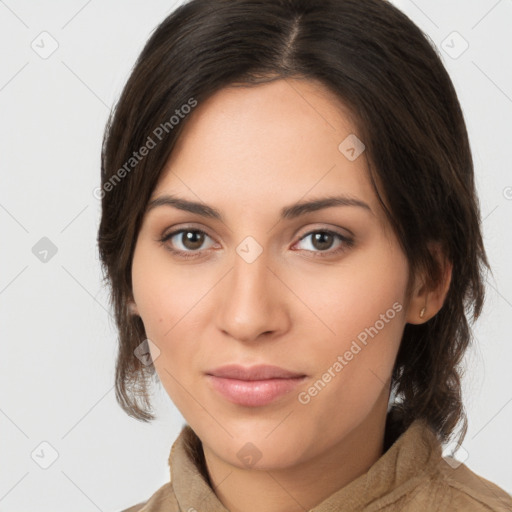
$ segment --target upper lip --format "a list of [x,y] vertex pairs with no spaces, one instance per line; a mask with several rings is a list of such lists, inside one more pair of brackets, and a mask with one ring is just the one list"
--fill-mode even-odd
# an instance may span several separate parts
[[272,365],[257,365],[249,367],[245,367],[241,365],[233,364],[229,364],[214,369],[205,373],[218,377],[229,378],[241,380],[263,380],[277,378],[285,379],[286,378],[292,378],[303,377],[306,375]]

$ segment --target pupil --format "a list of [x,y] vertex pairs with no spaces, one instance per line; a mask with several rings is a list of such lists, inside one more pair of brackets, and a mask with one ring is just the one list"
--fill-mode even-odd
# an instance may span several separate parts
[[200,248],[203,242],[204,235],[202,233],[196,232],[190,231],[192,232],[188,232],[184,233],[185,237],[185,239],[184,246],[188,248],[189,249],[196,249]]
[[[313,245],[318,249],[329,249],[332,243],[332,235],[328,233],[315,233],[313,239]],[[327,242],[325,241],[327,238]]]

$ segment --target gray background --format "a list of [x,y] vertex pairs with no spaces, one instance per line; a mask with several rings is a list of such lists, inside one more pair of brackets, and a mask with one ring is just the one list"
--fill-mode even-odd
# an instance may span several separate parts
[[[99,185],[100,142],[107,116],[149,34],[178,3],[159,1],[84,0],[39,2],[0,0],[0,170],[1,174],[0,205],[1,240],[0,263],[0,327],[1,331],[0,384],[0,511],[111,511],[116,511],[147,498],[169,479],[167,460],[171,446],[184,422],[163,389],[155,388],[154,401],[158,420],[147,425],[126,416],[114,400],[113,377],[116,335],[102,283],[95,242],[101,207],[92,190]],[[508,324],[512,315],[512,282],[510,222],[512,215],[512,177],[510,159],[512,107],[512,30],[512,0],[394,1],[433,39],[454,82],[466,117],[474,155],[486,246],[494,272],[487,282],[487,304],[475,331],[478,343],[466,356],[465,399],[470,427],[460,454],[471,469],[512,492],[510,427],[512,419],[511,343]],[[40,467],[51,463],[53,453],[59,456],[46,470]]]

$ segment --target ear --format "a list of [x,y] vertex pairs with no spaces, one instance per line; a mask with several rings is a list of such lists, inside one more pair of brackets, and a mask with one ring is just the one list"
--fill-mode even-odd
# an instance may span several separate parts
[[140,316],[137,306],[134,300],[133,299],[129,299],[127,302],[127,308],[129,315],[135,315]]
[[[406,322],[413,324],[422,324],[434,317],[442,307],[450,286],[452,274],[453,265],[444,255],[439,244],[435,242],[428,243],[430,251],[441,267],[442,276],[440,281],[434,289],[427,286],[427,280],[424,272],[415,277],[415,281],[406,317]],[[422,318],[420,314],[423,308],[425,308]]]

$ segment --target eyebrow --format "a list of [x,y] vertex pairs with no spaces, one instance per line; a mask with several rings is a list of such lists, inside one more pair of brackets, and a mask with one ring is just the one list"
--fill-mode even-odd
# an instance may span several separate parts
[[[369,205],[361,200],[347,196],[328,196],[330,197],[321,198],[308,201],[299,202],[282,208],[280,213],[281,219],[293,219],[305,214],[331,207],[344,206],[351,206],[360,207],[372,213],[373,213]],[[219,210],[206,204],[192,201],[170,195],[162,195],[150,201],[146,211],[148,212],[160,206],[169,206],[208,218],[212,218],[224,222],[223,217]]]

